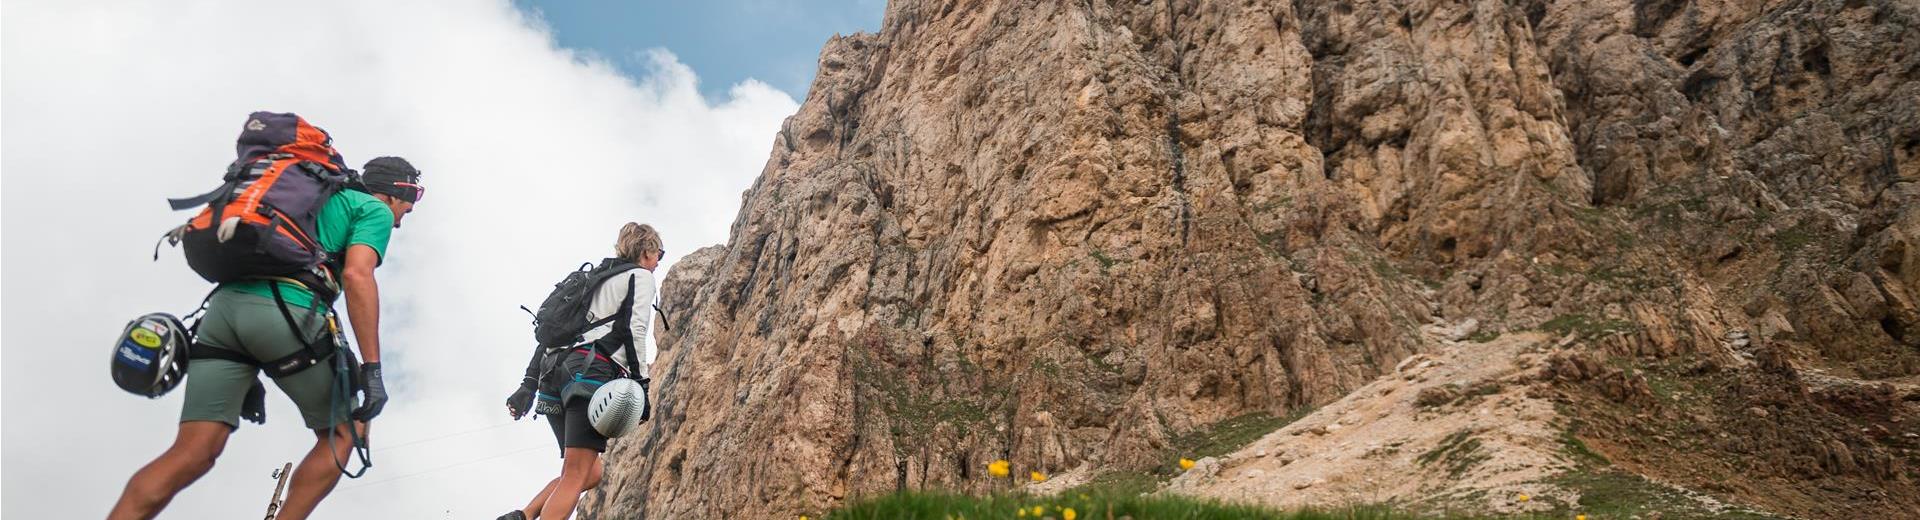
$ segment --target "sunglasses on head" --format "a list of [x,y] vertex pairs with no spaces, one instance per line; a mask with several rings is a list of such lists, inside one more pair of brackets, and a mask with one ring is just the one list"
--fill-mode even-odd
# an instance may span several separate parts
[[414,190],[413,203],[417,203],[424,199],[424,194],[427,188],[423,184],[403,182],[395,182],[393,186],[412,189]]

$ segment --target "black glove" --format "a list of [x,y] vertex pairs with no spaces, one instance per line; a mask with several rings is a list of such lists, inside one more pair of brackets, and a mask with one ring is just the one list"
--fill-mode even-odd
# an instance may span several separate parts
[[366,362],[361,365],[361,378],[363,382],[363,398],[362,405],[351,414],[355,420],[369,421],[380,414],[388,399],[381,374],[380,362]]
[[260,380],[256,377],[245,395],[241,409],[240,417],[256,424],[264,424],[266,411],[264,402],[265,396],[265,389]]
[[518,389],[508,398],[506,402],[510,415],[515,421],[524,417],[532,410],[535,390],[530,380],[524,380]]

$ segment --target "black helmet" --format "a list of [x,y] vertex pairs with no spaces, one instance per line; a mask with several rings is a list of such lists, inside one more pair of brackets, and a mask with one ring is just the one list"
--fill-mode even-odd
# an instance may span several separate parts
[[116,384],[128,392],[151,398],[156,398],[169,392],[186,378],[189,341],[186,328],[176,316],[165,313],[150,313],[129,322],[115,343],[111,365],[111,374]]

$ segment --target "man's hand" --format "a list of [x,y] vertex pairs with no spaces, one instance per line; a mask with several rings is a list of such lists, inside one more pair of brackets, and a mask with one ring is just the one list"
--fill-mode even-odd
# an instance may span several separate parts
[[508,398],[506,402],[510,416],[516,421],[524,417],[532,410],[535,391],[531,381],[523,381],[519,388]]
[[368,362],[363,364],[361,370],[364,383],[364,398],[361,406],[352,413],[353,419],[361,421],[369,421],[380,414],[388,399],[384,386],[379,362]]

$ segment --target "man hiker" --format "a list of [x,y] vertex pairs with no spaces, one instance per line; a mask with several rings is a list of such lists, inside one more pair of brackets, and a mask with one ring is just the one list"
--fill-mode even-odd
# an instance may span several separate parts
[[[557,347],[538,346],[518,390],[507,399],[508,414],[516,420],[533,410],[538,399],[539,414],[546,414],[564,460],[560,475],[548,483],[524,508],[499,516],[499,520],[565,520],[573,513],[580,494],[599,485],[604,470],[598,456],[605,451],[608,439],[590,424],[588,406],[594,391],[602,384],[624,376],[639,379],[644,389],[648,368],[643,351],[654,309],[656,286],[653,273],[664,253],[660,236],[652,226],[628,222],[619,232],[615,245],[616,257],[605,259],[594,271],[581,273],[605,278],[591,286],[585,317],[580,326],[589,328],[575,338],[571,332]],[[558,319],[547,315],[553,305],[543,304],[537,319]]]
[[[279,519],[306,519],[338,481],[354,447],[353,438],[365,436],[369,422],[379,414],[387,401],[380,366],[380,299],[374,269],[382,263],[392,233],[424,194],[419,171],[401,157],[380,157],[367,163],[360,179],[328,197],[314,219],[313,241],[325,252],[344,298],[362,363],[358,378],[366,399],[352,411],[353,394],[343,396],[334,362],[314,362],[288,374],[263,363],[291,358],[314,345],[333,346],[330,303],[293,279],[246,279],[221,284],[211,293],[198,325],[178,430],[173,445],[131,477],[108,520],[153,519],[178,493],[211,469],[243,414],[257,422],[264,421],[264,391],[255,378],[264,368],[282,391],[292,398],[317,441],[293,474]],[[281,114],[257,113],[248,130],[272,132],[261,120]],[[298,139],[326,136],[301,121]],[[247,153],[243,132],[242,162],[256,157]]]

